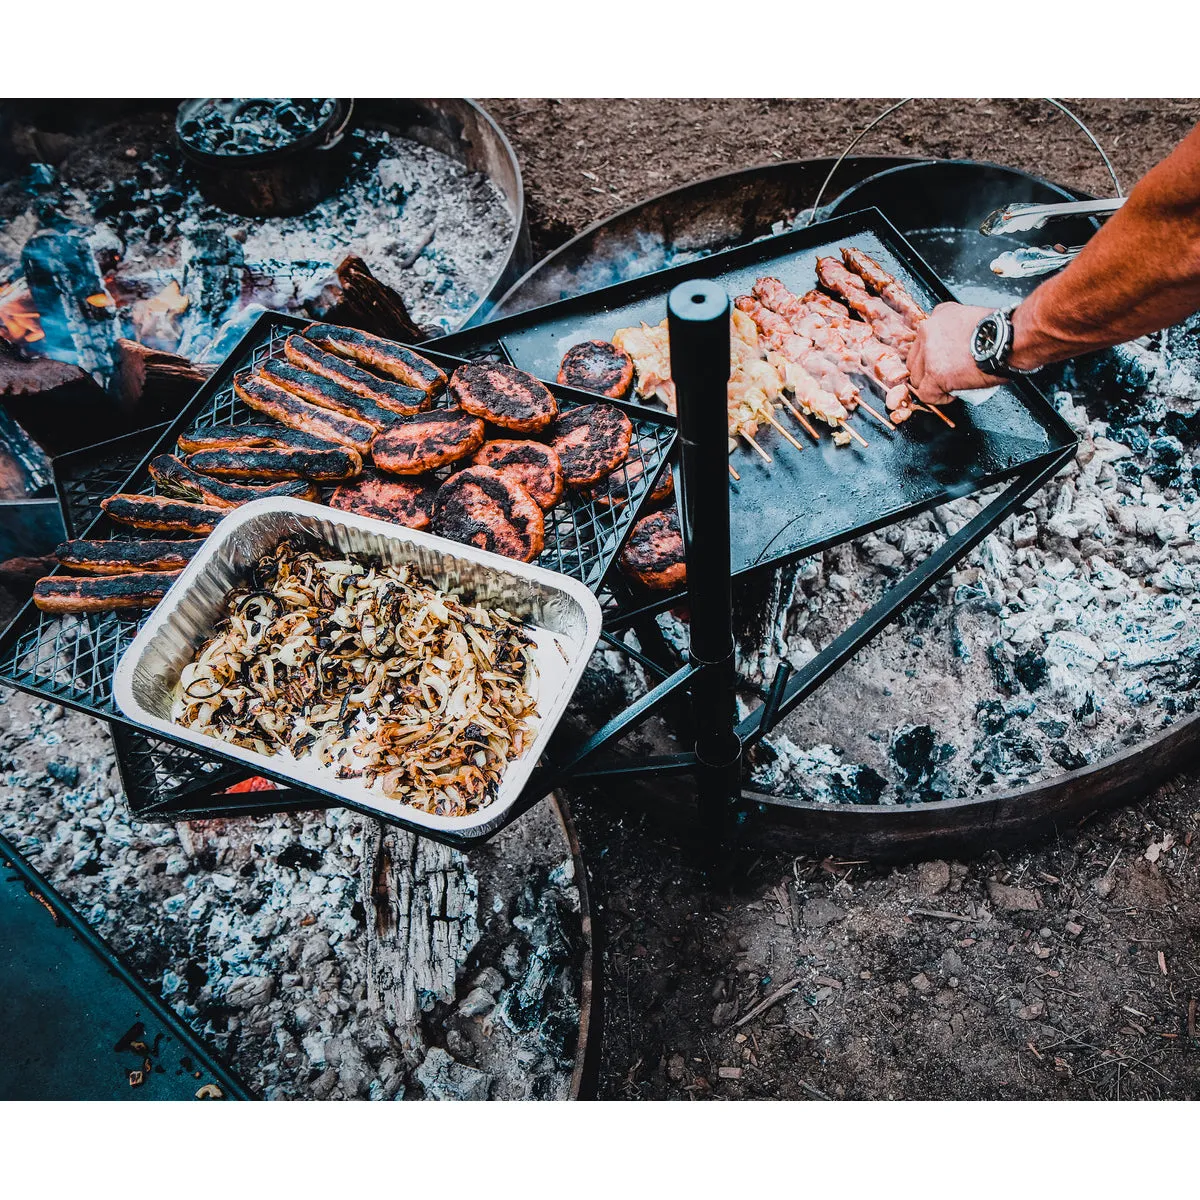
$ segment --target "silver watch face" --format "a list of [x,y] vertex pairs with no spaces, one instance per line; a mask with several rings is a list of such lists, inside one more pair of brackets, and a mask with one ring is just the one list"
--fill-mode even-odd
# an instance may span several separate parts
[[978,361],[994,358],[1000,349],[1003,335],[1000,323],[994,314],[982,319],[977,325],[973,335],[972,344],[973,357]]

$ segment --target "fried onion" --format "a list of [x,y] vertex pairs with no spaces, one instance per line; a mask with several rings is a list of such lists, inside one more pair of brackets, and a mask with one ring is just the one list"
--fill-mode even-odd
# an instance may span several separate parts
[[488,805],[495,798],[505,766],[522,755],[533,741],[533,640],[521,623],[504,611],[471,604],[426,582],[409,565],[389,566],[363,556],[311,551],[286,541],[257,564],[251,585],[229,593],[223,620],[181,674],[172,718],[208,735],[268,754],[286,752],[298,759],[313,756],[343,779],[359,778],[390,796],[434,815],[461,816]]

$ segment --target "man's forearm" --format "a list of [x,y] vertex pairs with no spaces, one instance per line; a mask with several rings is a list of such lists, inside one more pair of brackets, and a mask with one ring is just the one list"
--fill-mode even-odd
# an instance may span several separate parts
[[1200,309],[1200,132],[1197,128],[1168,157],[1141,180],[1125,204],[1090,241],[1078,258],[1063,273],[1039,286],[1014,314],[1013,364],[1018,367],[1035,367],[1113,345],[1174,324]]

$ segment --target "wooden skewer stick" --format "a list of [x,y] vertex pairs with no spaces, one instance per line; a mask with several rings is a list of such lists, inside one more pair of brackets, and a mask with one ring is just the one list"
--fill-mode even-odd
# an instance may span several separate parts
[[890,430],[894,429],[892,423],[886,419],[872,407],[860,398],[859,402],[859,406]]
[[819,441],[820,437],[819,433],[795,407],[781,394],[779,398],[790,413],[813,439]]
[[846,432],[861,444],[865,448],[869,446],[868,442],[845,420],[843,419],[838,421],[838,426]]
[[956,424],[950,418],[940,411],[939,406],[929,406],[919,399],[919,394],[912,384],[908,382],[907,387],[914,400],[913,408],[932,413],[940,418],[951,428],[955,428]]
[[922,401],[914,406],[939,417],[942,420],[952,429],[956,427],[955,422],[942,412],[938,406],[925,405]]
[[803,449],[803,445],[783,426],[772,416],[768,414],[766,418],[768,421],[787,441],[798,449]]
[[740,476],[731,464],[729,464],[728,469],[730,474],[735,481],[740,481]]
[[763,449],[749,433],[739,430],[739,434],[769,466],[774,461],[769,454]]

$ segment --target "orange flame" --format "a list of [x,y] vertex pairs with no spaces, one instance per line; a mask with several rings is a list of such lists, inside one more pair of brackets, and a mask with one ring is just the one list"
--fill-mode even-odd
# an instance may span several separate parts
[[44,339],[45,335],[40,323],[39,315],[33,305],[29,291],[23,279],[18,279],[0,290],[0,335],[13,343],[33,343]]

